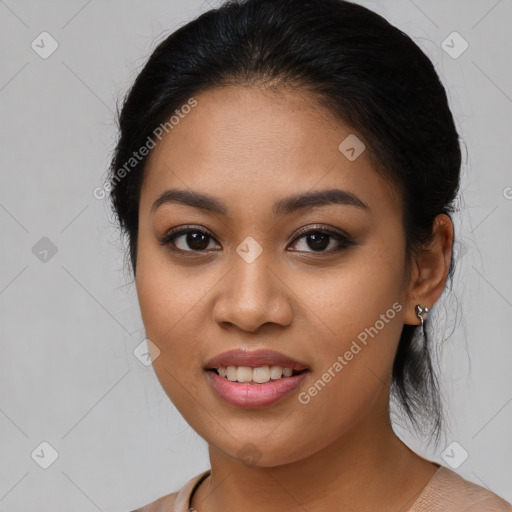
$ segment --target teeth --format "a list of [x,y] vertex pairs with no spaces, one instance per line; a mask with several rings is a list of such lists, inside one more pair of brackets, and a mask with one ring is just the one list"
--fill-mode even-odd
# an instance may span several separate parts
[[227,367],[226,370],[226,377],[231,381],[236,381],[237,379],[237,368],[235,367]]
[[272,366],[269,371],[270,374],[270,378],[275,380],[281,378],[282,374],[283,374],[283,370],[281,367],[277,366]]
[[266,366],[253,368],[244,366],[237,367],[233,366],[223,367],[217,369],[219,375],[226,378],[231,381],[246,382],[264,383],[284,377],[289,377],[293,374],[293,370],[290,368],[285,368],[275,365],[273,366]]
[[[240,382],[248,382],[252,380],[252,376],[253,372],[251,368],[247,367],[240,367],[236,368],[236,380]],[[229,372],[229,367],[228,370]]]

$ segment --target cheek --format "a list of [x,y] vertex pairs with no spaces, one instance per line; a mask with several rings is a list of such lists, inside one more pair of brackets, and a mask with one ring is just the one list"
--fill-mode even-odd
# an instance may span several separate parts
[[191,272],[171,264],[162,247],[152,247],[151,241],[145,240],[143,235],[139,242],[137,261],[136,288],[146,337],[154,343],[161,352],[153,361],[153,368],[163,388],[173,403],[180,408],[190,403],[190,394],[195,397],[197,380],[204,377],[203,373],[200,346],[203,337],[202,328],[206,321],[205,315],[201,308],[202,300],[206,290],[211,287],[206,282],[204,287],[198,287],[190,276]]
[[[358,259],[358,263],[339,270],[333,279],[318,282],[317,294],[310,297],[308,306],[318,320],[317,325],[319,330],[309,343],[310,352],[316,363],[312,387],[308,388],[303,398],[320,417],[327,417],[321,413],[326,404],[333,404],[342,416],[351,411],[349,416],[358,417],[357,409],[369,406],[373,398],[381,392],[384,383],[389,383],[393,361],[403,324],[403,312],[400,267],[398,256],[381,253],[371,257]],[[340,422],[340,416],[335,414],[328,418],[328,422]]]
[[[401,265],[398,254],[387,254],[376,246],[372,251],[356,258],[335,272],[330,273],[329,278],[318,281],[316,287],[308,285],[309,293],[305,286],[301,293],[304,300],[310,301],[310,308],[322,322],[327,338],[326,342],[329,348],[340,348],[339,341],[348,342],[378,323],[379,336],[393,341],[402,329],[400,308],[403,300]],[[312,296],[312,289],[317,291]]]
[[139,239],[137,258],[136,289],[143,321],[148,339],[152,337],[158,342],[167,344],[170,339],[175,338],[180,329],[182,324],[187,322],[189,318],[194,316],[194,308],[200,303],[204,290],[194,285],[193,271],[171,264],[165,249],[161,247],[144,232]]
[[171,268],[168,261],[162,261],[158,254],[154,257],[149,250],[141,249],[137,265],[136,288],[146,337],[154,343],[160,351],[152,364],[156,375],[163,389],[171,401],[189,421],[194,414],[194,401],[192,397],[200,396],[200,379],[204,378],[200,356],[200,338],[197,334],[205,315],[200,318],[200,301],[204,291],[190,286],[190,279],[185,279],[180,272]]

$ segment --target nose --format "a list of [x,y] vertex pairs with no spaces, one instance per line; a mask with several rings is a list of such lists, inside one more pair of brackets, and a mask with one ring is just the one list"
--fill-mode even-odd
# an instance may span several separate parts
[[285,278],[276,266],[270,267],[268,259],[262,255],[250,264],[236,254],[231,270],[220,285],[213,309],[213,316],[215,321],[224,328],[229,325],[238,327],[241,331],[256,332],[265,324],[274,324],[284,327],[291,323],[293,312],[291,301],[292,292]]

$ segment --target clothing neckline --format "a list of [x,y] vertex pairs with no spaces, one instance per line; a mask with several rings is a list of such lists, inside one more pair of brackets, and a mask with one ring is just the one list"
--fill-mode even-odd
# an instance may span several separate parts
[[[189,511],[191,507],[191,502],[194,494],[203,481],[211,475],[211,469],[208,469],[190,480],[179,492],[176,498],[175,505],[175,512]],[[439,467],[427,482],[425,486],[421,490],[419,494],[408,510],[413,510],[414,507],[437,478],[445,467],[442,465],[433,462],[434,465]]]

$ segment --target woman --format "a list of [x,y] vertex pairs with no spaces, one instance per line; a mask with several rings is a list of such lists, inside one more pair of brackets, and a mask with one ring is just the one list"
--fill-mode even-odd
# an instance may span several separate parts
[[192,428],[208,442],[211,469],[192,479],[181,489],[138,510],[196,512],[306,510],[408,511],[512,510],[499,496],[416,454],[395,435],[390,422],[389,400],[396,396],[413,425],[430,429],[430,440],[438,442],[443,416],[432,361],[427,318],[452,276],[454,231],[451,216],[459,185],[461,159],[459,141],[445,92],[430,61],[408,36],[368,9],[342,0],[251,0],[226,3],[177,30],[157,47],[128,94],[120,116],[120,136],[111,167],[111,202],[129,243],[129,253],[153,366],[163,389]]

